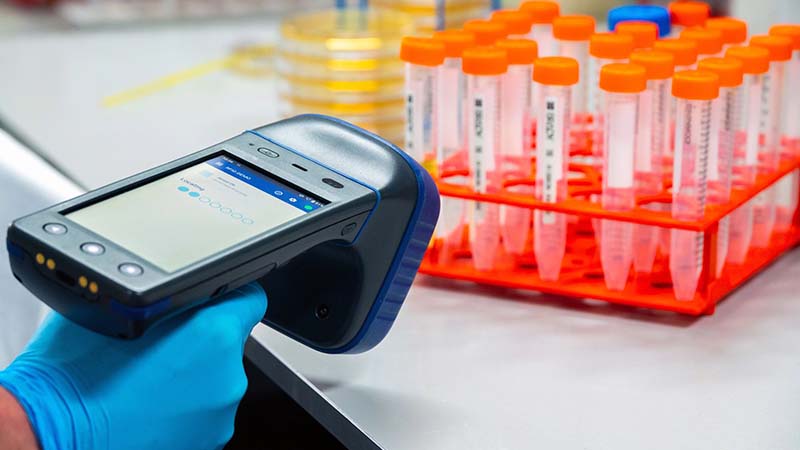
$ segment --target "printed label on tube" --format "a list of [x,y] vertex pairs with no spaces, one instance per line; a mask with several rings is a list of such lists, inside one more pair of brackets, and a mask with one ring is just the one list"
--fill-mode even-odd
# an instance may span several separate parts
[[608,186],[614,188],[629,188],[633,186],[633,168],[635,137],[636,102],[618,102],[613,105],[613,111],[609,111],[607,119],[609,126],[609,134],[605,141],[614,145],[607,145],[608,181]]
[[745,164],[749,166],[755,166],[757,162],[758,147],[761,115],[759,111],[761,100],[761,89],[757,82],[753,82],[749,86],[747,109],[747,123],[746,136],[745,159]]
[[719,98],[712,101],[711,106],[711,126],[708,159],[708,180],[712,180],[715,181],[719,179],[719,164],[720,138],[720,123],[722,111],[722,107],[723,99]]
[[[563,177],[562,169],[563,165],[563,126],[563,106],[560,98],[553,96],[546,96],[545,102],[543,145],[538,157],[542,158],[536,175],[542,181],[542,201],[548,203],[557,203],[558,183]],[[542,220],[544,224],[551,224],[555,222],[555,213],[548,211],[542,211]]]
[[652,171],[653,135],[653,125],[652,121],[653,107],[652,103],[653,99],[653,93],[650,89],[643,91],[640,95],[640,99],[638,119],[639,123],[636,130],[637,136],[635,165],[637,172],[649,173]]

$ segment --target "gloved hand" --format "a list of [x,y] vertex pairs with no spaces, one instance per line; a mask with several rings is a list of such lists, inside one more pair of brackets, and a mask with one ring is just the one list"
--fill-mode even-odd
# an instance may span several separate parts
[[5,371],[0,372],[0,385],[14,395],[26,412],[43,450],[189,449],[194,450],[215,449],[224,446],[232,435],[236,409],[247,387],[243,366],[243,348],[250,331],[263,317],[266,307],[266,295],[258,284],[253,283],[233,291],[217,301],[156,325],[138,339],[128,341],[108,337],[89,331],[54,313],[50,315],[26,348]]

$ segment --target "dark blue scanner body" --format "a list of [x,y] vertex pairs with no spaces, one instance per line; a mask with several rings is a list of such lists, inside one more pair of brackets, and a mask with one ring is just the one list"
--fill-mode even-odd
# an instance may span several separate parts
[[[374,347],[386,336],[404,301],[432,235],[439,213],[439,195],[432,178],[422,167],[394,145],[347,122],[320,115],[303,115],[264,126],[212,147],[19,219],[8,228],[7,242],[13,274],[37,297],[71,320],[99,333],[126,338],[135,338],[160,321],[194,307],[247,282],[258,281],[268,294],[269,308],[262,322],[313,348],[326,353],[359,353]],[[144,275],[131,280],[118,272],[118,258],[131,259],[139,257],[68,219],[68,212],[100,201],[218,154],[224,151],[315,194],[314,188],[303,185],[288,163],[304,160],[306,175],[330,174],[347,185],[342,191],[356,194],[322,208],[245,244],[238,245],[179,271],[162,273],[143,259],[133,259],[145,268]],[[86,239],[102,243],[109,249],[103,257],[87,257],[76,249]],[[52,236],[42,231],[43,225],[57,221],[71,230],[62,236]],[[84,274],[99,284],[99,293],[90,293],[75,281]],[[58,263],[56,269],[42,263],[42,254]],[[255,151],[256,146],[274,158],[264,158]]]

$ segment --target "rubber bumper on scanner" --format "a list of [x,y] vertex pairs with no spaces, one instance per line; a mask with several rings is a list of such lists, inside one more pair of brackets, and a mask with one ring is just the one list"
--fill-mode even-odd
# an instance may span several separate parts
[[439,212],[439,194],[434,182],[425,169],[394,145],[377,136],[341,120],[319,115],[303,115],[278,122],[252,131],[256,135],[288,150],[297,152],[330,168],[352,182],[360,183],[376,192],[378,202],[352,245],[346,246],[331,242],[313,248],[259,280],[270,298],[270,306],[263,322],[317,350],[328,353],[360,353],[377,345],[388,333],[410,288],[434,230]]

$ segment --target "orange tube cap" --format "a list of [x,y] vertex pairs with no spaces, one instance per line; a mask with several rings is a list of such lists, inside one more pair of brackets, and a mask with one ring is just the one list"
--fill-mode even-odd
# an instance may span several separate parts
[[588,41],[595,30],[595,20],[592,16],[584,15],[569,15],[565,16],[560,16],[553,19],[553,33],[554,37],[561,40],[574,41]]
[[404,37],[401,42],[400,57],[403,61],[414,64],[426,66],[436,66],[442,64],[445,56],[445,47],[442,43],[431,38],[413,37]]
[[654,49],[671,53],[674,58],[674,62],[676,66],[683,66],[690,65],[695,63],[698,55],[697,44],[693,41],[678,39],[662,39],[664,40],[659,40],[654,43]]
[[680,39],[690,40],[695,42],[697,45],[698,53],[702,55],[716,55],[722,51],[723,39],[721,30],[694,28],[683,30],[680,35]]
[[608,64],[601,67],[599,83],[600,88],[607,92],[624,93],[637,93],[646,90],[646,71],[644,67],[634,64]]
[[504,23],[509,34],[515,34],[519,35],[528,34],[530,31],[533,23],[533,19],[531,14],[521,10],[497,10],[491,14],[491,21]]
[[636,50],[630,54],[630,62],[644,67],[646,71],[646,77],[650,80],[670,78],[674,72],[674,58],[672,54],[667,52],[655,50]]
[[545,57],[537,59],[534,63],[533,80],[539,83],[549,85],[569,86],[577,83],[579,79],[579,66],[577,61],[573,58],[561,57]]
[[735,87],[741,85],[743,81],[743,65],[741,61],[735,58],[707,58],[698,62],[698,70],[711,72],[716,74],[719,78],[719,83],[720,87]]
[[589,51],[591,55],[598,58],[611,59],[625,59],[629,57],[634,48],[634,38],[630,35],[614,33],[596,33],[591,36],[590,40]]
[[615,28],[615,32],[632,36],[634,40],[634,44],[635,48],[650,48],[658,38],[658,27],[655,23],[646,21],[625,21],[617,24]]
[[722,39],[724,44],[740,44],[745,42],[747,37],[747,23],[738,19],[727,17],[719,17],[717,18],[711,18],[706,21],[705,26],[706,28],[720,31],[722,34]]
[[538,56],[538,46],[535,41],[527,39],[504,39],[496,42],[495,46],[506,51],[508,64],[532,64]]
[[672,79],[672,94],[679,98],[691,100],[712,100],[718,97],[720,84],[718,76],[714,73],[705,71],[693,70],[688,70],[675,73]]
[[550,24],[560,13],[560,8],[558,3],[551,1],[526,1],[520,5],[520,10],[528,13],[532,16],[533,24]]
[[769,53],[767,49],[756,47],[748,47],[741,46],[729,48],[725,53],[725,57],[738,59],[743,65],[743,72],[746,74],[762,74],[768,71],[769,67]]
[[508,66],[507,54],[505,50],[492,46],[482,46],[465,49],[462,55],[462,66],[464,73],[472,75],[483,75],[487,76],[494,75],[500,75],[507,72]]
[[676,25],[687,27],[696,27],[703,26],[710,14],[710,9],[709,5],[703,2],[695,1],[677,1],[669,4],[668,9],[670,14],[671,22]]
[[450,30],[438,31],[433,34],[433,39],[440,42],[444,45],[446,57],[461,57],[462,53],[465,49],[476,45],[475,36],[473,33],[467,31],[454,29]]
[[786,61],[791,59],[792,49],[792,41],[789,37],[766,35],[761,35],[759,36],[755,36],[750,39],[750,45],[756,47],[765,48],[769,53],[769,57],[770,61]]

